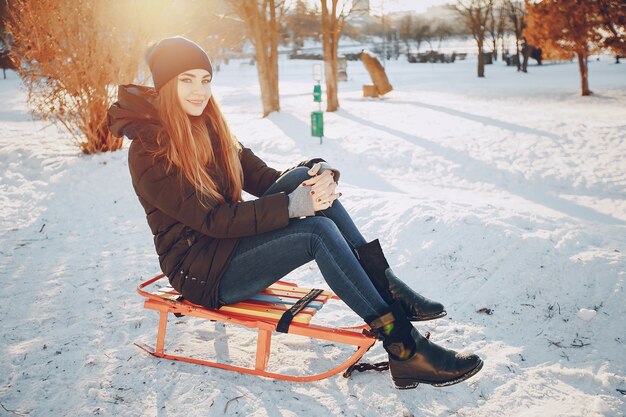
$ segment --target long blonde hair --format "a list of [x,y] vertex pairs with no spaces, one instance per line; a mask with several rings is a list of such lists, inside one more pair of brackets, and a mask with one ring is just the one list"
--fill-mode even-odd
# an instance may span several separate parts
[[[165,157],[171,167],[176,166],[197,191],[203,205],[206,198],[223,203],[228,200],[235,203],[242,200],[243,173],[239,157],[241,146],[231,133],[221,110],[213,95],[202,113],[199,117],[188,116],[179,102],[177,88],[177,76],[160,88],[156,105],[163,127],[157,138],[159,145],[156,155]],[[208,123],[214,133],[209,135]],[[225,186],[226,189],[219,190],[219,185]],[[229,195],[224,196],[221,191]]]

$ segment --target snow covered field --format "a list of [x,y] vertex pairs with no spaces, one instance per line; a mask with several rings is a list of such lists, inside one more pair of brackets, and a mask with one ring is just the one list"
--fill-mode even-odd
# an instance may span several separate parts
[[[67,134],[29,116],[16,74],[0,82],[0,416],[343,416],[623,416],[626,412],[626,295],[626,64],[615,65],[609,57],[590,62],[591,97],[580,97],[577,63],[531,67],[526,75],[497,63],[486,68],[486,79],[476,79],[475,61],[448,64],[387,63],[387,71],[395,90],[382,100],[362,99],[360,89],[369,81],[361,62],[348,62],[349,81],[340,85],[340,111],[325,115],[325,143],[309,136],[309,112],[315,109],[311,61],[281,61],[281,113],[262,119],[255,67],[233,61],[216,74],[213,87],[238,138],[276,168],[285,168],[305,158],[321,156],[341,170],[342,200],[368,239],[379,237],[397,273],[422,294],[445,303],[449,316],[417,326],[446,347],[476,352],[486,361],[482,371],[466,383],[439,389],[424,385],[409,391],[394,390],[388,373],[369,372],[304,384],[287,383],[152,358],[131,344],[136,341],[153,344],[158,315],[144,309],[134,287],[159,271],[149,230],[130,184],[125,151],[83,157],[71,143]],[[171,324],[169,336],[191,354],[215,353],[223,360],[251,363],[254,334],[247,330],[182,318]],[[338,347],[297,338],[276,337],[270,367],[278,371],[320,370],[339,353]],[[326,307],[316,320],[342,325],[358,324],[358,318],[339,302]],[[303,285],[325,286],[317,268],[310,263],[287,277]],[[386,359],[379,343],[363,359],[372,362]]]

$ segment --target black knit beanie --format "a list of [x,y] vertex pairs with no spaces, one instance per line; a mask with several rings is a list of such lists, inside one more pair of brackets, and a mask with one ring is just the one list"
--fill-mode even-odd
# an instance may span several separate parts
[[170,80],[185,71],[193,69],[206,69],[212,76],[212,66],[209,58],[205,51],[197,44],[183,37],[177,36],[163,39],[148,49],[146,53],[146,60],[150,68],[155,88],[158,91]]

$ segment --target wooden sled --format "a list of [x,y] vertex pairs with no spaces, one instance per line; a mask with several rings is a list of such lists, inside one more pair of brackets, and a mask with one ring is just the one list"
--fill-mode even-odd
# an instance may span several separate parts
[[[134,343],[140,348],[156,357],[186,362],[288,381],[303,382],[315,381],[329,377],[345,370],[359,360],[368,349],[375,343],[376,339],[365,331],[370,327],[366,325],[342,328],[336,328],[310,324],[311,319],[330,299],[340,299],[330,291],[312,290],[300,287],[292,283],[279,281],[249,300],[217,309],[208,309],[181,299],[180,294],[170,286],[165,276],[161,274],[139,285],[137,292],[146,298],[144,308],[159,311],[159,322],[155,349],[142,343]],[[255,368],[250,368],[165,353],[165,337],[169,313],[241,325],[250,328],[258,328]],[[287,333],[349,345],[356,346],[356,351],[346,360],[328,371],[312,375],[296,376],[270,372],[265,369],[269,360],[272,333],[277,331],[277,327]],[[290,315],[295,304],[301,307],[304,302],[297,302],[308,295],[311,300],[299,313],[295,314],[289,323],[288,316],[281,321],[281,317]],[[162,280],[165,286],[147,292],[145,288]]]

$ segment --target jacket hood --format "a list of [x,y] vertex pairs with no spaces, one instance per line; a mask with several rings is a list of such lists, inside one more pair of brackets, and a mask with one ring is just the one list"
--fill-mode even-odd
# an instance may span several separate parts
[[118,101],[111,106],[108,111],[108,126],[113,135],[117,137],[125,136],[132,140],[141,137],[149,138],[154,136],[161,126],[157,111],[154,103],[157,96],[154,88],[131,84],[118,86]]

